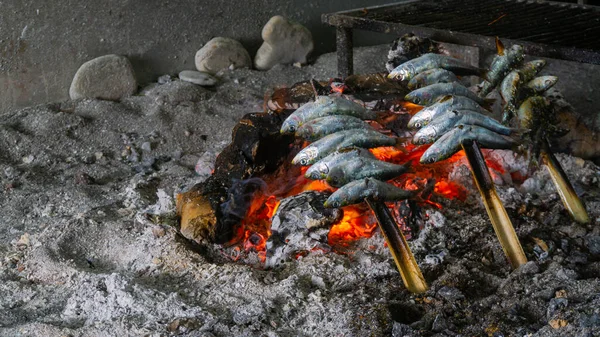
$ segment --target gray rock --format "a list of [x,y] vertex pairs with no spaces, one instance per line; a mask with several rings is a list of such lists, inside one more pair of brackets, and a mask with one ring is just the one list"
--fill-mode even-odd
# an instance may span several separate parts
[[441,332],[447,329],[448,328],[448,324],[445,318],[442,314],[438,314],[435,318],[432,325],[432,331],[437,332]]
[[173,81],[173,79],[171,75],[166,74],[166,75],[159,76],[157,80],[158,84],[165,84]]
[[197,52],[195,56],[195,63],[197,70],[211,74],[215,74],[220,70],[228,68],[232,66],[235,68],[252,67],[252,62],[251,57],[241,43],[233,39],[222,37],[215,37],[199,50]]
[[281,16],[273,16],[263,28],[262,33],[263,43],[257,52],[254,61],[256,69],[263,70],[267,70],[278,64],[306,63],[308,54],[312,51],[314,46],[312,36],[309,30],[300,24],[291,22]]
[[112,55],[105,55],[89,61],[83,64],[76,73],[71,84],[69,92],[71,99],[90,98],[94,98],[108,100],[119,100],[125,97],[133,95],[136,91],[138,86],[132,66],[128,59],[124,56]]
[[518,268],[518,271],[524,274],[535,274],[539,273],[539,269],[538,264],[534,261],[530,261],[526,263]]
[[179,73],[179,78],[184,81],[196,84],[203,86],[213,86],[217,83],[217,79],[209,74],[208,73],[190,70],[185,70]]
[[586,244],[591,254],[596,255],[600,255],[600,236],[590,236],[586,238]]
[[392,337],[401,337],[412,336],[413,334],[413,329],[408,325],[397,322],[393,322],[392,333]]
[[459,289],[447,286],[444,286],[438,290],[437,295],[438,295],[446,300],[450,302],[452,302],[456,301],[460,299],[464,299],[465,297]]
[[172,81],[162,85],[156,86],[145,92],[145,96],[148,97],[153,98],[154,102],[160,105],[177,105],[186,102],[194,103],[202,101],[209,98],[212,94],[210,91],[201,87],[188,82],[180,81]]

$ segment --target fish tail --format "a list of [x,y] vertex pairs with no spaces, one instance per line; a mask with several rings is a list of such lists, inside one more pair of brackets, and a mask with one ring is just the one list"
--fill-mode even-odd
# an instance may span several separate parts
[[492,109],[493,104],[495,103],[496,99],[490,98],[485,98],[484,97],[483,102],[481,105],[483,108],[489,111],[493,110]]
[[525,135],[529,134],[532,130],[527,128],[512,128],[510,134],[510,136],[514,138],[516,140],[521,140]]

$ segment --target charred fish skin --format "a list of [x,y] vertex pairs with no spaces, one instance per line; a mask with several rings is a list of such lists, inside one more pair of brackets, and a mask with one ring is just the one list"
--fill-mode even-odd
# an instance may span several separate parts
[[301,126],[308,121],[313,119],[335,115],[343,115],[356,117],[365,120],[373,120],[377,118],[377,113],[368,110],[360,104],[342,97],[320,96],[315,101],[306,104],[299,108],[286,119],[282,125],[281,133],[294,133]]
[[471,125],[480,126],[502,135],[510,135],[517,130],[503,125],[494,119],[474,111],[464,110],[453,110],[442,114],[428,125],[424,127],[415,134],[413,138],[413,143],[419,145],[428,144],[432,143],[439,138],[445,133],[449,131],[457,125]]
[[524,48],[520,45],[514,45],[506,51],[505,51],[504,47],[498,38],[496,39],[497,53],[493,60],[489,70],[485,76],[486,83],[484,83],[484,87],[479,95],[483,97],[493,90],[508,73],[509,72],[520,65],[523,61],[524,57]]
[[504,79],[501,84],[500,89],[500,93],[506,103],[503,109],[502,123],[507,123],[514,115],[517,109],[516,105],[517,95],[520,83],[522,82],[522,77],[518,71],[511,71]]
[[[518,69],[510,72],[503,80],[500,87],[500,92],[503,98],[506,103],[504,109],[502,119],[502,123],[506,124],[513,118],[516,113],[517,107],[517,101],[519,96],[523,96],[520,93],[523,84],[531,81],[536,75],[546,64],[546,60],[533,60],[526,63]],[[535,94],[535,90],[531,89],[527,89],[527,96]]]
[[467,63],[444,55],[428,53],[404,63],[394,69],[389,73],[388,78],[393,79],[397,79],[401,81],[409,81],[418,74],[427,70],[435,68],[441,68],[452,72],[457,75],[478,75],[482,73],[482,70]]
[[435,68],[424,71],[418,74],[408,82],[407,87],[412,90],[427,86],[432,84],[439,83],[448,83],[457,82],[458,80],[455,74],[445,69],[439,68]]
[[339,131],[364,128],[365,129],[374,129],[367,122],[355,117],[343,115],[333,115],[314,119],[307,121],[298,128],[296,132],[296,136],[310,141],[315,141],[328,135]]
[[544,92],[549,89],[556,84],[558,80],[558,76],[541,76],[533,79],[526,84],[526,87],[531,90],[536,94],[540,94]]
[[371,148],[386,146],[394,146],[399,141],[395,138],[386,136],[375,130],[361,129],[352,129],[334,133],[324,137],[306,147],[297,154],[292,161],[292,164],[306,166],[311,165],[335,151],[340,149],[352,147]]
[[441,99],[432,105],[425,107],[413,116],[408,122],[407,127],[411,129],[418,129],[428,124],[439,115],[452,110],[466,110],[475,111],[483,114],[490,113],[490,112],[481,107],[477,102],[464,96],[446,96]]
[[325,202],[324,206],[328,208],[337,208],[359,203],[363,202],[365,198],[371,198],[378,201],[388,202],[397,201],[408,199],[415,197],[419,191],[411,191],[402,189],[390,184],[371,178],[367,178],[359,180],[353,181],[343,186],[332,194]]
[[374,178],[380,180],[387,180],[392,179],[406,173],[411,164],[401,165],[386,162],[373,158],[359,157],[355,157],[339,163],[330,169],[326,177],[326,181],[333,187],[340,187],[352,181],[364,178]]
[[420,163],[425,164],[429,164],[449,158],[457,152],[461,150],[461,144],[466,141],[476,141],[482,145],[482,147],[492,149],[511,149],[518,145],[516,141],[510,138],[501,135],[482,127],[473,125],[459,125],[442,136],[432,145],[425,151],[420,159]]
[[522,77],[523,81],[523,82],[527,82],[534,78],[545,66],[548,63],[544,60],[535,60],[524,63],[518,70]]
[[484,99],[479,97],[473,92],[464,86],[455,82],[453,83],[439,83],[430,85],[413,91],[406,95],[404,99],[415,104],[424,105],[426,106],[431,105],[437,101],[441,97],[450,95],[457,96],[463,96],[475,101],[479,104],[485,104],[488,102]]
[[549,102],[547,98],[539,96],[532,96],[523,101],[518,110],[517,115],[519,121],[520,127],[534,130],[540,128],[543,124],[547,125]]
[[305,173],[305,178],[315,180],[326,179],[330,169],[342,162],[357,157],[363,157],[372,159],[376,158],[371,152],[366,149],[354,147],[341,149],[334,152],[312,165]]

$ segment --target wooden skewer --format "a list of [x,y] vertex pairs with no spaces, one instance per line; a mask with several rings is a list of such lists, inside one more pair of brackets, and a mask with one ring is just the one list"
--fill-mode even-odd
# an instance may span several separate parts
[[542,140],[542,146],[541,155],[544,166],[546,166],[561,199],[564,205],[575,221],[584,224],[590,222],[590,218],[584,205],[576,193],[562,167],[550,149],[549,145],[547,140]]
[[480,193],[496,234],[505,253],[511,265],[515,269],[528,261],[522,248],[510,219],[497,193],[482,153],[476,141],[463,143],[462,147],[466,154],[475,182]]
[[380,201],[376,201],[370,198],[365,199],[365,200],[375,215],[379,226],[382,232],[405,285],[408,290],[414,293],[422,293],[428,290],[428,286],[404,236],[400,230],[385,204]]

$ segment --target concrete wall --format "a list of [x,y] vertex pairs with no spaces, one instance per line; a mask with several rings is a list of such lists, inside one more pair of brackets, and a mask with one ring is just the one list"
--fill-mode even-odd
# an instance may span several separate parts
[[[321,24],[320,15],[325,13],[386,3],[390,0],[367,0],[289,1],[267,0],[228,1],[216,0],[54,0],[0,0],[0,111],[18,107],[68,98],[69,85],[78,67],[84,62],[95,57],[111,53],[126,55],[132,61],[140,82],[149,82],[164,74],[174,74],[185,69],[194,69],[194,54],[201,46],[216,35],[239,39],[253,56],[262,42],[260,35],[263,26],[271,16],[280,14],[304,24],[312,31],[316,47],[316,54],[335,50],[334,28]],[[381,37],[356,34],[355,39],[359,46],[392,41],[392,36]]]

